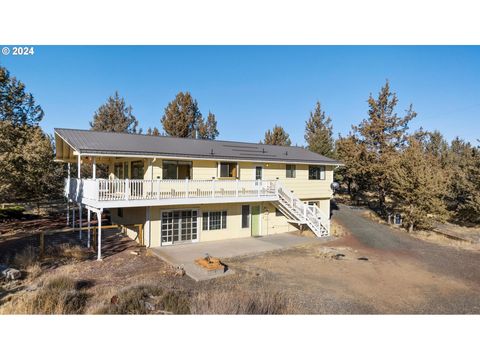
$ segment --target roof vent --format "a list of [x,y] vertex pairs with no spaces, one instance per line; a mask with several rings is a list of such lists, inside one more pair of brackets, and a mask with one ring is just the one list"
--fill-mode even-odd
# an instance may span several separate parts
[[286,150],[285,155],[288,156],[288,151],[287,152]]
[[214,151],[212,147],[210,154],[211,155],[213,156],[214,155]]
[[265,153],[265,149],[263,147],[262,149],[262,153]]

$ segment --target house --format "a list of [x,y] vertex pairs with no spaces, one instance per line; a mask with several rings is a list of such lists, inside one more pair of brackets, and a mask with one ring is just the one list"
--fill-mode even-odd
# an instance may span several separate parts
[[[330,227],[330,201],[332,194],[333,171],[340,163],[302,148],[229,141],[218,141],[68,129],[55,129],[56,160],[70,164],[76,163],[80,175],[80,164],[87,164],[91,171],[90,178],[70,178],[70,171],[65,183],[65,194],[72,208],[87,209],[89,226],[92,211],[99,217],[105,209],[110,212],[112,223],[126,225],[126,233],[133,238],[139,238],[139,230],[133,224],[143,224],[142,244],[151,247],[193,242],[267,235],[292,231],[301,227],[308,227],[317,237],[328,235]],[[97,178],[97,163],[108,167],[109,178]],[[98,228],[98,257],[101,258],[101,228]],[[71,220],[75,225],[75,212]]]

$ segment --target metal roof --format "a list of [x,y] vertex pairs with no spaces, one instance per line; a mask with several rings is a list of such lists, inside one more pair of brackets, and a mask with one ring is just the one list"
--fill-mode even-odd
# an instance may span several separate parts
[[301,147],[291,146],[281,146],[229,141],[205,140],[164,136],[154,136],[126,133],[56,128],[55,133],[81,154],[96,155],[156,156],[189,158],[256,161],[275,162],[285,162],[340,165],[340,162],[312,152]]

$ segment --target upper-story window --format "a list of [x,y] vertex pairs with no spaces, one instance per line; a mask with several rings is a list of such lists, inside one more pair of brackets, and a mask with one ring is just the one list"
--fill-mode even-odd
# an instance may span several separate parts
[[309,180],[325,180],[326,176],[325,166],[309,166]]
[[292,164],[287,164],[286,167],[286,178],[295,178],[296,176],[296,165]]
[[221,162],[220,165],[220,177],[223,178],[236,178],[237,176],[237,163],[225,162]]
[[115,178],[119,179],[123,179],[125,178],[124,173],[124,163],[122,162],[118,163],[115,163],[114,166],[114,172]]
[[131,172],[132,170],[131,178],[134,179],[143,179],[144,177],[144,164],[143,160],[139,160],[141,161],[132,161],[131,166]]
[[163,179],[190,179],[192,178],[191,174],[192,170],[192,163],[188,161],[178,161],[164,160],[162,165],[163,169]]

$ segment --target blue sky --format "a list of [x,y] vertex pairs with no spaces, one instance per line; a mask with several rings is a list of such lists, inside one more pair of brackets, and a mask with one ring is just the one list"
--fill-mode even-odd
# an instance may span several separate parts
[[161,127],[160,120],[165,107],[178,91],[190,91],[198,101],[202,114],[207,115],[209,110],[216,114],[221,139],[257,142],[263,138],[265,130],[277,124],[282,125],[290,135],[294,144],[303,145],[304,124],[318,99],[325,110],[332,118],[335,133],[347,134],[353,124],[358,124],[367,114],[367,100],[370,93],[376,95],[387,78],[400,100],[398,111],[401,115],[411,102],[419,115],[411,124],[411,128],[439,129],[449,140],[457,135],[471,142],[480,137],[480,47],[445,46],[441,47],[423,46],[317,46],[313,47],[291,46],[286,47],[268,46],[185,46],[181,47],[161,46],[35,46],[35,56],[0,56],[0,64],[26,84],[46,113],[41,126],[51,134],[54,127],[87,128],[95,110],[117,90],[133,108],[133,112],[144,130],[150,126]]

